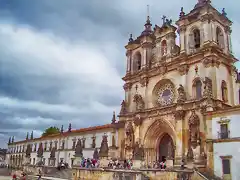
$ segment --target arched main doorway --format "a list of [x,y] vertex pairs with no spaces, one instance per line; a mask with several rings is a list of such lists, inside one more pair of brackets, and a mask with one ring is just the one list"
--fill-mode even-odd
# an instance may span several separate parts
[[[145,157],[145,161],[146,163],[153,162],[157,160],[162,160],[163,156],[164,156],[168,159],[170,159],[170,154],[172,155],[172,159],[174,156],[174,146],[176,138],[176,134],[173,125],[168,121],[164,120],[160,119],[162,120],[157,120],[152,123],[149,127],[145,135],[144,140]],[[172,154],[170,153],[169,149],[173,149],[172,150]]]
[[163,161],[167,160],[165,159],[171,159],[171,161],[174,157],[174,154],[173,141],[170,135],[166,133],[164,133],[159,142],[158,149],[157,147],[158,153],[157,151],[158,156],[158,160]]

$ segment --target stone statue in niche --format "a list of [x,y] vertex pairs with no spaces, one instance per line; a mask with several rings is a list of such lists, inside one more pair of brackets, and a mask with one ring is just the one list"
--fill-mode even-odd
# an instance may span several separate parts
[[120,114],[125,114],[127,112],[126,103],[124,99],[121,104],[121,107]]
[[136,111],[139,111],[144,109],[145,104],[143,99],[141,95],[137,94],[134,96],[134,98],[133,102],[135,102],[136,106]]
[[212,90],[212,80],[210,78],[206,77],[204,83],[203,99],[204,98],[208,98],[206,99],[212,98],[213,95]]
[[198,146],[199,135],[200,131],[199,133],[200,120],[198,116],[195,112],[196,111],[192,111],[192,113],[189,119],[188,125],[189,125],[190,141],[191,146],[194,148],[196,148],[197,144]]
[[132,124],[132,122],[129,122],[126,127],[126,142],[125,140],[126,144],[127,147],[132,147],[132,146],[134,142],[134,132]]
[[186,100],[186,93],[183,86],[180,84],[178,90],[177,88],[178,92],[178,97],[177,102],[180,103],[184,103]]

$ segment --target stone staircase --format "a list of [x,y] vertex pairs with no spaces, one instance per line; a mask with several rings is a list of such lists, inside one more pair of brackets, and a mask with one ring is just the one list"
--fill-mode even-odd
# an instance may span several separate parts
[[201,176],[202,176],[203,179],[208,180],[223,180],[223,179],[209,172],[205,169],[206,170],[202,171],[196,170],[196,174],[197,173]]

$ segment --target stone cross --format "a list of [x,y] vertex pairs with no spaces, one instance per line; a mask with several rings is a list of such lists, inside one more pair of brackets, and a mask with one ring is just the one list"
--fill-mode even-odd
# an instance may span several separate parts
[[166,16],[164,15],[163,14],[162,21],[163,19],[163,24],[164,24],[166,20]]

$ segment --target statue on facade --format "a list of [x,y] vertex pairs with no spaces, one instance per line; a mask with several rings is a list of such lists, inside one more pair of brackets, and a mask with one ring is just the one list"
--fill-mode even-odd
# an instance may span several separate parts
[[141,148],[138,142],[136,142],[133,149],[133,159],[136,160],[143,160],[144,156],[144,150],[142,145]]
[[189,127],[190,139],[190,143],[193,148],[196,148],[197,144],[198,146],[199,135],[200,131],[199,133],[200,120],[198,116],[195,112],[196,111],[192,111],[192,113],[189,119],[188,123]]
[[94,151],[93,155],[93,159],[98,160],[99,158],[99,153],[97,148],[95,148]]
[[120,114],[125,114],[127,111],[126,103],[124,99],[121,104],[121,107]]
[[75,149],[75,157],[82,157],[83,155],[82,150],[83,150],[81,142],[81,139],[78,139]]
[[54,146],[51,150],[50,155],[51,160],[52,159],[56,157],[55,156],[56,150]]
[[212,98],[213,95],[212,90],[212,80],[210,78],[206,77],[204,83],[204,84],[203,98],[207,98],[206,99]]
[[32,149],[31,147],[31,144],[27,144],[26,153],[25,155],[28,159],[31,155]]
[[128,147],[132,147],[132,146],[134,142],[134,132],[132,124],[132,122],[128,122],[127,126],[126,127],[126,132],[125,130],[126,134],[126,146]]
[[43,158],[43,144],[41,143],[40,142],[39,147],[37,151],[37,157],[41,158],[42,156]]
[[109,148],[108,145],[107,135],[103,135],[101,144],[99,154],[100,157],[108,157]]
[[136,111],[139,111],[144,109],[145,105],[144,101],[141,95],[137,94],[135,94],[133,101],[134,103],[135,101],[136,107]]
[[184,103],[186,100],[186,93],[183,86],[180,84],[178,90],[177,88],[178,93],[178,97],[177,102],[180,103]]
[[96,146],[96,136],[93,136],[92,139],[92,148],[95,148]]

